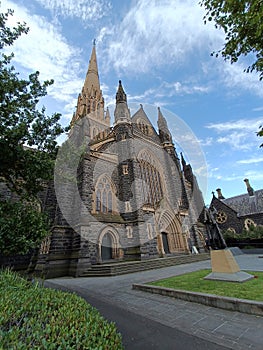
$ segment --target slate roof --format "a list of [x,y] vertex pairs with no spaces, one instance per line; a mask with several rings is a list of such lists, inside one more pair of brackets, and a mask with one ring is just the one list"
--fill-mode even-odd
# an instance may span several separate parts
[[237,212],[239,216],[241,216],[258,213],[262,213],[263,216],[263,189],[254,192],[254,196],[249,196],[249,194],[248,193],[221,200],[224,203],[233,209]]

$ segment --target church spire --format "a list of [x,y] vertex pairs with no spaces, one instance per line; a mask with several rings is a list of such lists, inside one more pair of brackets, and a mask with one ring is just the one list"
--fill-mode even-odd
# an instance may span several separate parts
[[98,128],[98,121],[101,129],[105,128],[110,126],[110,118],[104,115],[104,100],[100,86],[97,61],[95,41],[94,40],[92,50],[87,73],[81,93],[79,94],[76,111],[71,122],[72,127],[77,120],[86,116],[91,120],[97,123],[91,123],[91,128]]
[[127,104],[127,98],[126,94],[123,89],[121,81],[119,79],[119,84],[118,89],[116,95],[116,105],[114,114],[115,118],[115,125],[121,123],[131,123],[130,111]]
[[96,52],[95,40],[94,39],[93,46],[91,56],[89,63],[88,71],[87,72],[85,82],[83,88],[84,91],[87,92],[91,93],[93,89],[93,91],[100,91],[100,87],[99,78],[97,61]]

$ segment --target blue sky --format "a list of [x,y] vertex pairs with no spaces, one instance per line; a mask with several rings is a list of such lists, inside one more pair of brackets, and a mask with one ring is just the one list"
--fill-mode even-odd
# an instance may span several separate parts
[[192,163],[195,173],[199,177],[206,204],[211,200],[211,192],[221,187],[224,196],[228,197],[247,192],[243,178],[248,178],[254,190],[263,188],[263,150],[258,147],[263,140],[255,135],[263,121],[263,84],[256,75],[243,73],[247,63],[244,59],[233,66],[219,58],[211,57],[209,53],[222,47],[225,35],[211,24],[205,26],[202,19],[205,12],[195,0],[140,0],[135,1],[85,0],[1,0],[1,10],[11,8],[16,10],[11,22],[25,21],[30,28],[30,33],[20,38],[12,48],[15,54],[15,63],[22,76],[38,69],[42,80],[54,78],[55,83],[48,91],[48,97],[42,101],[49,113],[60,112],[63,116],[61,121],[63,125],[68,124],[74,111],[78,95],[83,85],[94,38],[97,42],[96,46],[101,86],[104,96],[106,105],[114,103],[118,80],[121,79],[131,106],[142,104],[153,106],[150,117],[155,127],[157,118],[154,108],[160,106],[170,126],[177,151],[183,151],[186,159]]

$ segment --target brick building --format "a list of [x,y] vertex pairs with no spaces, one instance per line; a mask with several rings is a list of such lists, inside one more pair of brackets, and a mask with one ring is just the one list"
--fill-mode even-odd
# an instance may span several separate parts
[[73,116],[68,139],[62,146],[58,155],[54,183],[50,184],[41,195],[43,209],[49,213],[53,223],[52,234],[42,245],[36,269],[43,272],[47,277],[66,275],[81,276],[93,265],[101,263],[136,259],[140,260],[176,254],[188,253],[193,244],[202,252],[204,244],[204,225],[199,222],[198,218],[204,206],[203,198],[190,165],[186,163],[182,155],[179,159],[165,118],[159,108],[155,111],[158,115],[158,133],[153,126],[141,105],[134,115],[130,114],[126,94],[120,80],[117,92],[113,126],[111,125],[109,109],[105,109],[103,96],[100,86],[95,45],[92,52],[85,81],[77,103],[76,111]]

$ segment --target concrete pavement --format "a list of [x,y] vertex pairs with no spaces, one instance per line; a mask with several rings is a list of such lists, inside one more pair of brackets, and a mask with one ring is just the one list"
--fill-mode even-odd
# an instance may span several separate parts
[[[219,309],[168,297],[146,293],[140,291],[132,290],[132,283],[143,283],[205,268],[210,268],[210,261],[202,261],[195,263],[175,266],[125,275],[110,277],[74,278],[59,278],[45,281],[45,286],[60,287],[75,291],[81,295],[87,300],[95,298],[97,302],[105,303],[112,306],[112,311],[115,308],[121,309],[139,318],[154,321],[164,331],[159,334],[161,342],[164,346],[166,339],[164,328],[185,333],[198,338],[202,341],[211,342],[224,348],[243,350],[248,349],[263,350],[263,317],[251,315]],[[241,269],[246,270],[263,271],[263,259],[260,254],[244,254],[235,257]],[[157,345],[151,349],[169,349],[169,347],[160,347]],[[112,315],[111,320],[114,320],[114,314],[111,310]],[[141,349],[147,349],[143,345]],[[126,333],[130,330],[126,328]]]

